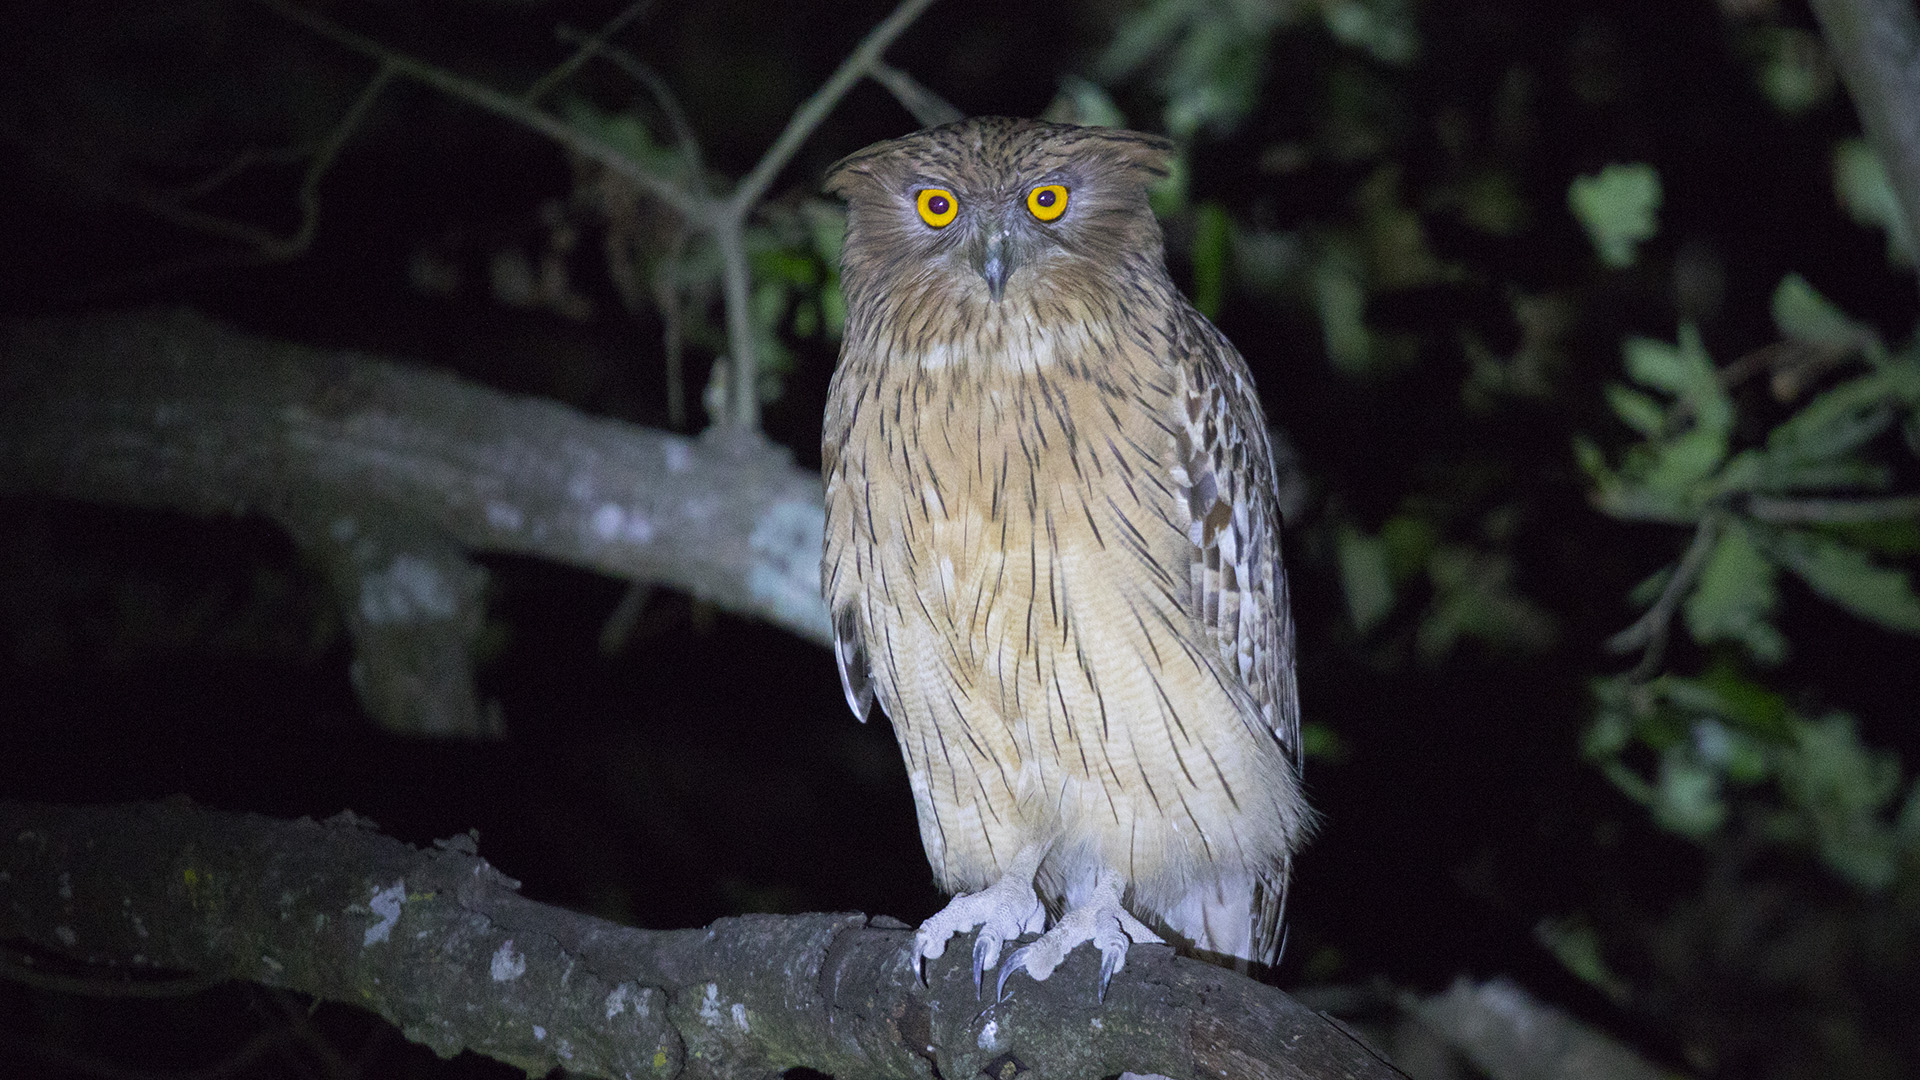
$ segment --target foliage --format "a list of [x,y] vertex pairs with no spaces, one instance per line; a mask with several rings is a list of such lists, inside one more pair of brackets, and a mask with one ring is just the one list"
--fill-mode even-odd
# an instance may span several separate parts
[[1608,165],[1596,175],[1577,177],[1569,187],[1568,202],[1575,216],[1586,230],[1603,262],[1610,267],[1623,268],[1633,265],[1638,245],[1657,233],[1656,212],[1660,206],[1661,192],[1657,171],[1644,163]]
[[[1315,977],[1439,982],[1464,967],[1523,966],[1470,931],[1504,922],[1703,1072],[1877,1076],[1920,1062],[1910,978],[1920,967],[1920,732],[1905,694],[1920,621],[1914,574],[1920,551],[1920,344],[1911,341],[1913,251],[1885,166],[1861,138],[1813,23],[1791,4],[1359,0],[1144,0],[1084,7],[1045,36],[938,7],[888,58],[972,112],[1013,111],[1163,131],[1180,145],[1171,178],[1152,193],[1176,276],[1251,360],[1271,416],[1298,451],[1285,545],[1297,609],[1312,793],[1332,824],[1304,861],[1290,954]],[[684,228],[633,177],[576,153],[514,197],[526,240],[455,219],[442,245],[435,191],[351,238],[415,244],[416,286],[438,278],[419,251],[531,248],[492,280],[547,342],[598,333],[624,342],[573,377],[577,386],[619,386],[594,406],[686,429],[699,391],[716,421],[728,400],[726,259],[711,235]],[[827,46],[783,39],[765,5],[726,25],[700,5],[659,5],[649,34],[627,34],[560,74],[550,40],[515,61],[467,55],[467,70],[538,88],[545,108],[655,182],[723,192],[835,56],[798,64]],[[744,221],[747,320],[758,355],[756,397],[803,455],[845,313],[836,278],[843,214],[812,183],[831,158],[914,122],[871,86],[838,114]],[[204,85],[76,90],[56,72],[28,69],[77,115],[154,116],[138,140],[97,140],[115,182],[144,169],[189,209],[253,209],[277,188],[233,197],[191,178],[259,175],[220,162],[234,146],[321,144],[365,78],[365,68],[262,36],[247,64],[195,54],[196,70],[308,71],[294,89],[277,73],[223,121]],[[385,99],[363,129],[333,128],[378,149],[380,169],[453,143]],[[227,586],[248,628],[279,601],[276,588]],[[503,173],[498,117],[458,129]],[[191,599],[133,605],[124,621],[144,626],[147,608],[200,611]],[[449,365],[484,353],[438,327]],[[253,296],[224,277],[198,299]],[[212,16],[180,36],[222,42]],[[729,895],[774,895],[777,886],[752,880]]]

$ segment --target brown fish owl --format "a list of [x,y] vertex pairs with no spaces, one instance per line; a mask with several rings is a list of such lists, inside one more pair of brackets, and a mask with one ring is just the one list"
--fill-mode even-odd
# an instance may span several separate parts
[[1044,980],[1075,945],[1091,940],[1102,954],[1102,990],[1132,942],[1167,940],[1218,959],[1273,963],[1292,857],[1311,825],[1298,775],[1299,717],[1270,442],[1245,361],[1172,284],[1146,189],[1166,172],[1169,142],[1122,130],[984,117],[881,142],[837,163],[825,184],[850,204],[842,277],[850,315],[823,427],[827,522],[823,578],[843,685],[857,717],[879,697],[904,753],[924,844],[939,884],[957,897],[917,932],[916,959],[941,956],[949,937],[977,927],[974,975],[997,962],[1003,942],[1054,925],[1005,965]]

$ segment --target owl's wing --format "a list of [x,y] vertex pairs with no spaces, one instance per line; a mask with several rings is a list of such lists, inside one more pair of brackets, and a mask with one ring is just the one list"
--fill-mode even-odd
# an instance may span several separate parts
[[[1196,311],[1184,307],[1173,340],[1180,379],[1176,391],[1174,432],[1191,554],[1189,569],[1192,606],[1231,672],[1236,674],[1292,769],[1300,765],[1300,713],[1295,668],[1294,632],[1279,540],[1280,519],[1271,443],[1246,364],[1230,343]],[[1199,884],[1161,918],[1200,950],[1244,969],[1246,963],[1277,964],[1284,942],[1282,927],[1291,857],[1284,854],[1274,867]]]
[[1189,571],[1194,608],[1232,671],[1237,674],[1294,767],[1299,765],[1300,715],[1296,677],[1294,633],[1285,574],[1281,561],[1275,471],[1270,441],[1246,363],[1220,332],[1190,308],[1176,336],[1182,382],[1177,394],[1176,453],[1186,475],[1186,523],[1194,551]]
[[841,501],[837,497],[845,481],[840,469],[847,422],[830,408],[825,420],[822,471],[827,484],[825,536],[822,565],[822,594],[832,610],[833,650],[840,679],[848,705],[857,719],[864,724],[869,715],[874,695],[870,664],[856,604],[839,595],[839,572],[847,538],[835,526],[834,517]]
[[859,626],[858,611],[853,605],[847,605],[838,612],[834,620],[833,649],[840,678],[848,705],[857,719],[863,723],[868,719],[874,694],[866,648]]

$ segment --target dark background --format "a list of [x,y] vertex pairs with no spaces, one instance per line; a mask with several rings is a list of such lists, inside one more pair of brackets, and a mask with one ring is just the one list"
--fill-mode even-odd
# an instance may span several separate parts
[[[1816,1031],[1831,1002],[1759,973],[1768,930],[1736,944],[1677,924],[1718,910],[1703,898],[1721,861],[1656,827],[1579,755],[1590,678],[1626,667],[1600,645],[1636,615],[1625,594],[1685,544],[1673,528],[1623,525],[1593,511],[1569,448],[1573,431],[1625,441],[1600,398],[1628,334],[1666,338],[1690,315],[1722,364],[1775,339],[1766,298],[1789,270],[1898,340],[1915,313],[1912,274],[1887,265],[1882,235],[1847,221],[1827,179],[1832,142],[1858,127],[1843,92],[1788,117],[1756,89],[1755,28],[1813,27],[1796,2],[1743,16],[1704,0],[1471,1],[1414,6],[1420,55],[1393,65],[1339,43],[1311,17],[1258,43],[1258,96],[1243,118],[1190,140],[1190,205],[1218,205],[1238,224],[1310,239],[1352,225],[1358,189],[1386,163],[1454,277],[1370,294],[1367,323],[1417,341],[1416,360],[1355,376],[1331,365],[1302,289],[1231,280],[1217,321],[1249,358],[1272,422],[1293,442],[1309,494],[1288,535],[1307,716],[1335,748],[1309,761],[1306,784],[1327,825],[1300,860],[1281,984],[1442,989],[1455,977],[1505,975],[1665,1061],[1714,1076],[1808,1075],[1861,1059],[1898,1075],[1915,1062],[1911,904],[1889,970],[1865,971],[1838,945],[1832,975],[1875,1052],[1852,1058]],[[0,797],[90,804],[186,794],[208,805],[287,817],[353,810],[414,843],[478,829],[483,854],[537,898],[652,927],[684,927],[745,911],[862,910],[917,921],[938,908],[890,730],[850,719],[825,650],[664,592],[652,596],[626,649],[604,657],[595,640],[626,585],[531,559],[491,558],[490,651],[480,679],[507,722],[502,742],[429,742],[383,735],[358,708],[344,635],[314,572],[272,525],[85,506],[16,493],[0,504]],[[241,147],[273,147],[325,127],[368,74],[366,63],[249,3],[11,3],[1,58],[0,311],[16,317],[180,303],[271,337],[401,356],[638,424],[667,424],[655,322],[623,313],[587,242],[574,280],[597,310],[584,321],[502,306],[484,288],[488,252],[541,235],[540,208],[570,187],[567,160],[542,138],[413,84],[396,83],[325,179],[314,247],[290,264],[149,273],[220,245],[90,189],[40,155],[49,141],[99,175],[178,184]],[[620,40],[679,93],[713,170],[739,177],[886,5],[659,2]],[[1417,653],[1418,595],[1366,636],[1350,624],[1332,545],[1342,523],[1369,529],[1411,504],[1443,535],[1476,538],[1510,559],[1513,587],[1550,616],[1551,636],[1474,639],[1425,662]],[[1139,7],[938,3],[888,56],[968,114],[1038,115]],[[356,31],[492,85],[519,88],[567,54],[552,28],[600,26],[620,4],[394,0],[323,5]],[[1853,712],[1868,743],[1920,760],[1916,643],[1860,623],[1787,582],[1783,621],[1795,651],[1771,678],[1807,706]],[[154,1067],[205,1064],[232,1042],[221,1016],[274,1014],[264,997],[232,988],[189,1003],[114,1006],[88,1029],[102,1055]],[[1661,229],[1633,271],[1604,271],[1565,206],[1568,181],[1614,160],[1654,163],[1664,183]],[[1472,403],[1465,334],[1502,353],[1521,347],[1512,298],[1547,293],[1563,299],[1567,318],[1544,392]],[[832,160],[914,122],[871,82],[852,92],[776,183],[774,198],[803,197]],[[0,1073],[92,1076],[49,1055],[82,1007],[0,982]],[[834,341],[794,336],[795,365],[764,417],[769,434],[813,468]],[[1588,918],[1636,991],[1615,1001],[1572,975],[1535,938],[1541,918]],[[499,1071],[482,1061],[442,1065],[343,1008],[321,1011],[348,1050],[374,1037],[367,1075]],[[209,201],[234,216],[288,229],[300,164],[265,162]],[[1463,224],[1439,194],[1476,169],[1509,183],[1524,224],[1502,236]],[[1789,862],[1754,872],[1796,904],[1851,904],[1815,867]],[[1162,94],[1147,74],[1109,83],[1131,122],[1156,128]],[[428,249],[467,272],[451,295],[409,288],[409,265]],[[1175,277],[1192,280],[1194,217],[1168,218]],[[612,109],[635,95],[591,65],[578,84]],[[713,353],[693,347],[688,370],[696,393]],[[1302,164],[1274,169],[1273,147],[1299,149]]]

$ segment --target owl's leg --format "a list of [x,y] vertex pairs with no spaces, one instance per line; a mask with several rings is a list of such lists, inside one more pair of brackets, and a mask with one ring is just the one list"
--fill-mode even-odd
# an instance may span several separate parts
[[1047,844],[1029,844],[1019,851],[997,881],[977,893],[957,895],[949,904],[921,925],[915,935],[914,956],[916,966],[924,982],[924,961],[942,956],[949,938],[979,926],[973,954],[973,976],[977,994],[981,988],[983,971],[997,962],[1004,943],[1044,928],[1045,910],[1035,891],[1034,878],[1047,850]]
[[1103,868],[1097,871],[1093,887],[1084,900],[1066,911],[1051,930],[1036,941],[1013,952],[1002,971],[995,992],[1002,996],[1009,975],[1024,968],[1035,981],[1044,981],[1078,944],[1091,941],[1102,955],[1098,995],[1102,999],[1112,976],[1123,969],[1127,950],[1133,943],[1161,943],[1163,939],[1121,906],[1121,878],[1116,872]]

